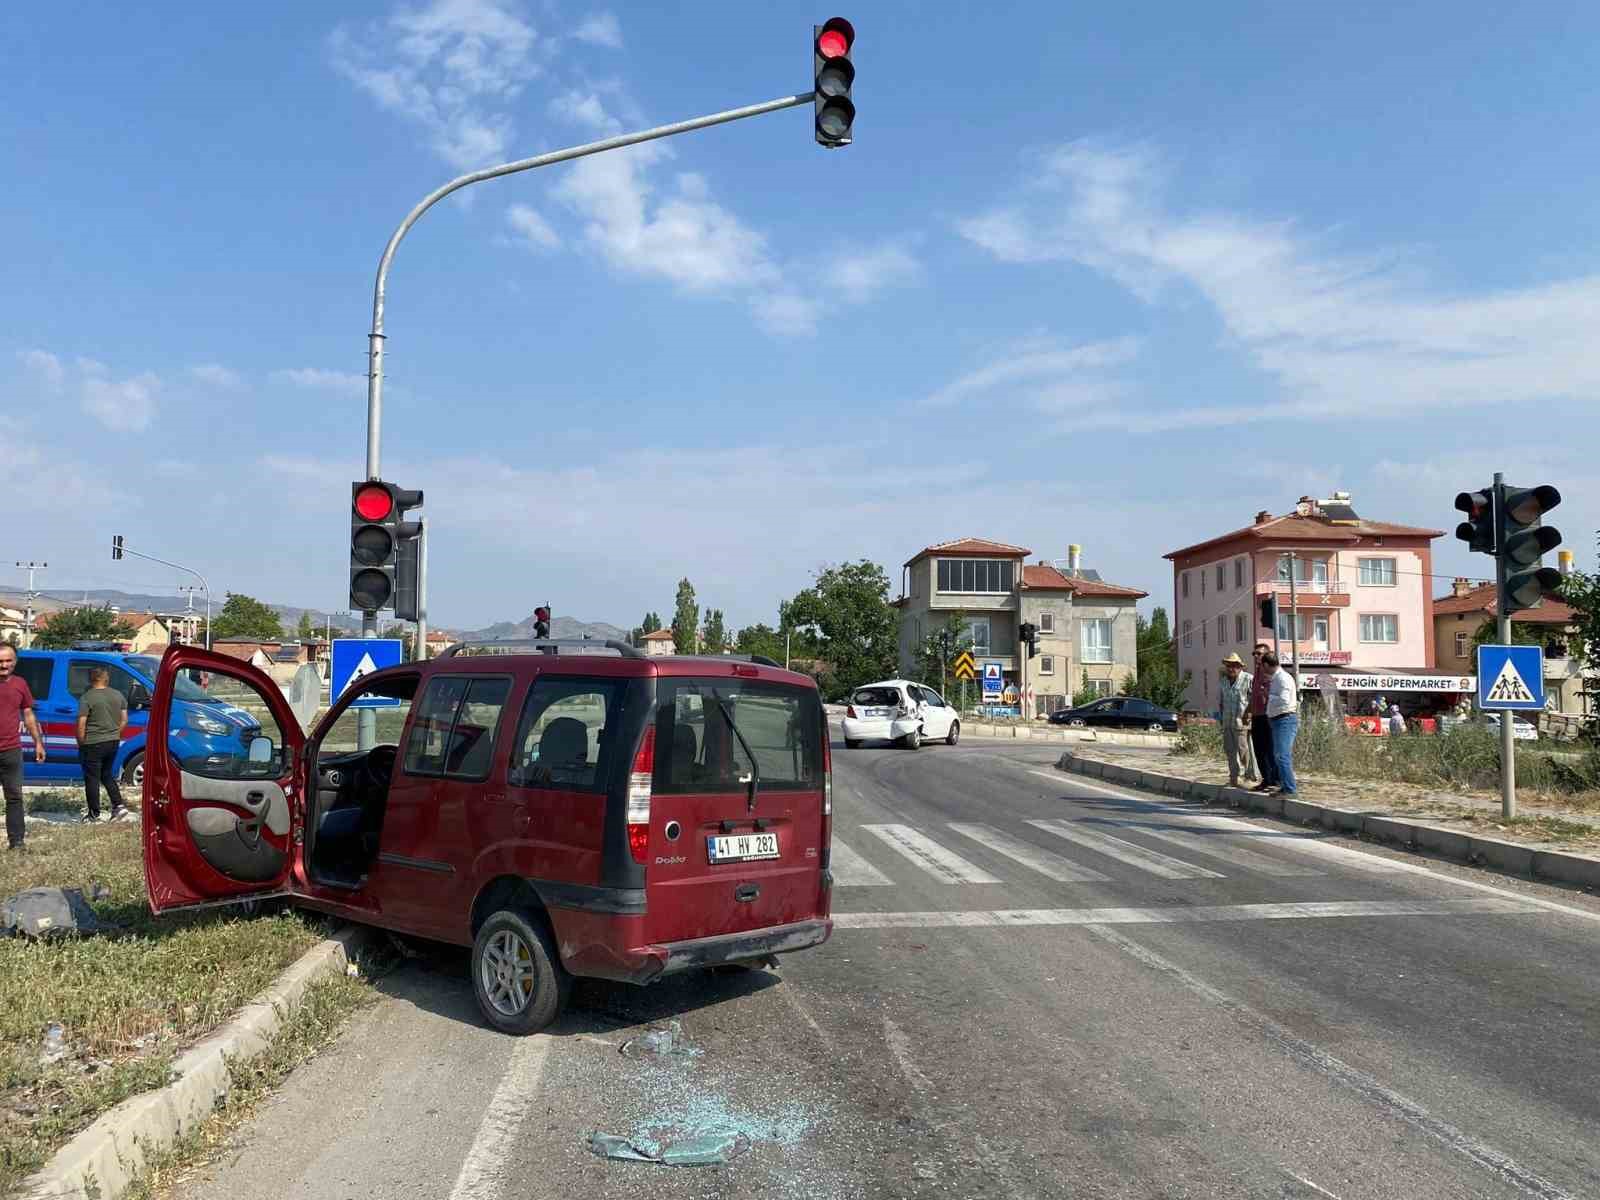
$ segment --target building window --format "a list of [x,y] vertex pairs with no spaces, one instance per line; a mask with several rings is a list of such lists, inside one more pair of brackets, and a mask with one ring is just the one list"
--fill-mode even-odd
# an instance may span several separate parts
[[[1081,651],[1081,661],[1087,663],[1109,663],[1113,662],[1112,643],[1112,620],[1108,618],[1086,618],[1080,622],[1082,644]],[[1186,643],[1189,623],[1185,621]]]
[[1245,640],[1246,636],[1245,623],[1245,618],[1244,614],[1240,613],[1235,615],[1234,621],[1235,627],[1235,641],[1242,644]]
[[991,623],[989,618],[972,618],[968,620],[967,635],[972,644],[972,648],[975,652],[984,653],[989,653],[991,648]]
[[1185,647],[1192,646],[1192,621],[1186,619],[1183,623],[1183,643]]
[[1234,586],[1241,589],[1244,585],[1244,559],[1235,559],[1234,564]]
[[[1280,639],[1304,642],[1314,640],[1326,644],[1328,627],[1326,616],[1316,617],[1315,636],[1313,640],[1313,631],[1312,617],[1305,613],[1292,614],[1281,610],[1278,615],[1277,635]],[[1297,618],[1291,626],[1291,614]]]
[[1103,697],[1111,695],[1111,689],[1112,685],[1110,680],[1091,680],[1089,683],[1089,688],[1095,695]]
[[1199,579],[1199,592],[1201,597],[1206,596],[1206,574],[1203,568],[1198,571]]
[[[1328,560],[1308,559],[1297,555],[1293,560],[1294,566],[1293,579],[1298,586],[1316,586],[1325,587],[1328,581]],[[1277,578],[1280,583],[1290,583],[1290,557],[1286,554],[1279,557],[1277,567]]]
[[1360,614],[1360,638],[1361,642],[1384,643],[1394,643],[1398,641],[1398,619],[1396,615],[1386,614]]
[[1364,586],[1396,586],[1396,560],[1392,558],[1360,558],[1359,563],[1359,583]]
[[1039,671],[1042,676],[1050,676],[1054,674],[1054,656],[1042,655],[1040,661],[1040,666]]
[[1465,659],[1469,657],[1469,635],[1466,631],[1455,632],[1454,638],[1455,648],[1455,656],[1460,659]]
[[1207,628],[1205,623],[1203,620],[1200,627],[1201,645],[1203,649],[1207,644]]
[[1225,563],[1220,562],[1215,565],[1216,576],[1215,583],[1217,592],[1220,593],[1225,589]]
[[965,559],[938,559],[937,564],[937,590],[942,593],[1008,594],[1014,590],[1015,563],[1011,560]]
[[1189,571],[1184,571],[1181,576],[1181,595],[1186,598],[1189,596]]
[[1054,614],[1049,612],[1044,612],[1039,615],[1038,627],[1041,634],[1054,634],[1055,630],[1054,623]]
[[1219,647],[1226,643],[1226,619],[1224,615],[1219,615],[1216,620],[1217,628],[1217,639]]

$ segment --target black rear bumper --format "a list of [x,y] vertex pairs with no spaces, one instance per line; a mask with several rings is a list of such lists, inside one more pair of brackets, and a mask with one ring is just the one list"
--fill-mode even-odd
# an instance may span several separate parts
[[761,958],[767,955],[797,951],[823,944],[831,935],[833,923],[830,919],[818,919],[746,932],[665,944],[658,948],[666,952],[666,962],[660,974],[670,974],[685,970]]

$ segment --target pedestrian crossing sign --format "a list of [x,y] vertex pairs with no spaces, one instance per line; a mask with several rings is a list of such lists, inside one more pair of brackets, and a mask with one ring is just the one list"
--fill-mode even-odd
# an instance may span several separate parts
[[1478,650],[1478,707],[1485,710],[1541,710],[1545,703],[1543,673],[1543,650],[1541,646],[1511,645],[1481,645]]

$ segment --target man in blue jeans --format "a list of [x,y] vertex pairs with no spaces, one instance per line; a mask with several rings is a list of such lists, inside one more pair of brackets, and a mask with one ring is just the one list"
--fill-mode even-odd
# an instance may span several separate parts
[[1282,670],[1278,656],[1269,651],[1261,658],[1262,670],[1267,674],[1268,686],[1266,713],[1271,730],[1272,743],[1279,784],[1276,795],[1295,795],[1297,788],[1292,763],[1292,752],[1299,725],[1297,682],[1289,672]]

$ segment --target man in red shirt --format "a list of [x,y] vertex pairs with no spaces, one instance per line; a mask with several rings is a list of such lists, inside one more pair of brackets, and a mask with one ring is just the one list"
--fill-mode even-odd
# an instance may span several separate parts
[[1265,643],[1256,643],[1253,652],[1253,678],[1249,707],[1249,730],[1252,746],[1262,779],[1254,791],[1265,792],[1280,786],[1270,723],[1267,714],[1267,703],[1270,679],[1262,666],[1262,658],[1269,648]]
[[0,642],[0,788],[5,796],[8,849],[20,851],[23,847],[25,828],[23,796],[23,774],[20,730],[24,721],[32,739],[36,761],[43,763],[46,756],[45,743],[33,709],[34,701],[26,682],[15,674],[18,658],[15,648]]

